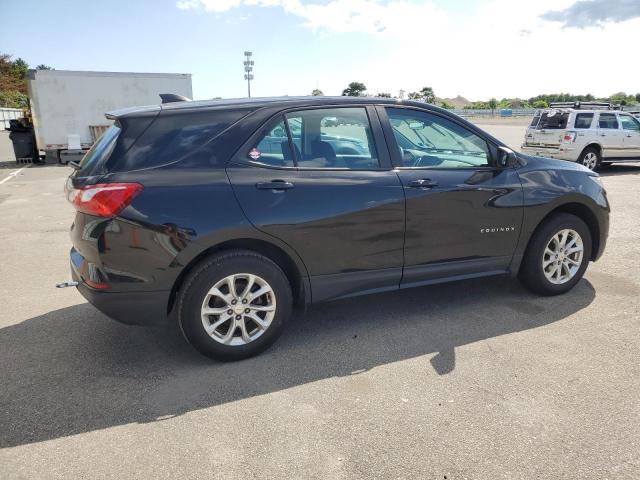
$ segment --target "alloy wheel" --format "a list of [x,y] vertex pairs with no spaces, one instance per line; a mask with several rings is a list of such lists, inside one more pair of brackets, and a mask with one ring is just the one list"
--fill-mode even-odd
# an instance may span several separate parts
[[544,251],[542,261],[542,266],[544,274],[548,281],[557,285],[563,284],[571,280],[579,270],[583,260],[584,252],[583,242],[581,236],[574,229],[563,229],[555,234],[549,241]]
[[596,168],[598,159],[597,154],[594,152],[587,152],[584,156],[582,162],[583,165],[591,170],[593,170]]
[[217,282],[206,294],[201,307],[201,316],[204,329],[211,338],[224,345],[233,346],[245,345],[257,339],[269,328],[276,312],[276,298],[272,287],[263,279],[259,276],[247,273],[240,273],[230,275]]

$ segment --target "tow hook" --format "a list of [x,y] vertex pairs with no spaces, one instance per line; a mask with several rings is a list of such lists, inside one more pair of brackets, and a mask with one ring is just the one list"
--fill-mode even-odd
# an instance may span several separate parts
[[79,285],[79,282],[75,281],[67,281],[62,283],[56,284],[56,288],[61,288],[74,287]]

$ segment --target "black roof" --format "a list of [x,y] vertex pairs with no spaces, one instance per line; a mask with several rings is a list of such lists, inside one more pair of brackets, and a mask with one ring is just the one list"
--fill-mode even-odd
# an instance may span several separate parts
[[333,96],[303,96],[297,97],[283,96],[281,97],[264,97],[191,101],[175,102],[158,105],[134,107],[116,110],[107,114],[107,118],[116,118],[140,116],[155,114],[160,110],[175,111],[184,111],[200,109],[217,109],[253,107],[258,108],[280,105],[287,107],[331,105],[390,104],[413,105],[440,111],[439,107],[409,100],[404,100],[389,98],[369,97]]

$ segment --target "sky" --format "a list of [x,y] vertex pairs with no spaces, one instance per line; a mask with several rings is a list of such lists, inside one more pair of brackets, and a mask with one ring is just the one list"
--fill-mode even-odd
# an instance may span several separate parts
[[192,73],[194,98],[239,97],[247,95],[243,69],[243,52],[251,49],[255,63],[252,96],[307,95],[317,87],[327,95],[339,95],[350,81],[364,82],[370,93],[414,91],[430,85],[439,97],[463,96],[471,100],[510,97],[526,98],[543,93],[565,92],[606,96],[619,91],[640,93],[640,0],[239,0],[111,0],[107,2],[80,0],[0,0],[0,18],[7,19],[0,30],[0,52],[25,59],[30,65],[46,64],[60,70],[80,70]]

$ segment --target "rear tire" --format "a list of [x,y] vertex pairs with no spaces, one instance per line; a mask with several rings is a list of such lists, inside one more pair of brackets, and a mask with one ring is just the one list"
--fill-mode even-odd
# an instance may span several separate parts
[[579,163],[593,171],[597,171],[600,169],[602,161],[600,152],[597,148],[593,147],[587,147],[581,154],[578,161]]
[[520,281],[530,290],[541,295],[549,296],[562,294],[572,289],[582,277],[591,258],[592,246],[591,232],[583,220],[573,215],[565,213],[558,213],[545,220],[533,234],[526,251],[519,274]]
[[230,361],[251,357],[265,350],[277,340],[292,312],[292,293],[288,279],[278,265],[269,259],[255,252],[244,250],[230,250],[211,256],[194,269],[185,280],[178,303],[178,321],[184,336],[193,347],[204,355],[217,360]]

